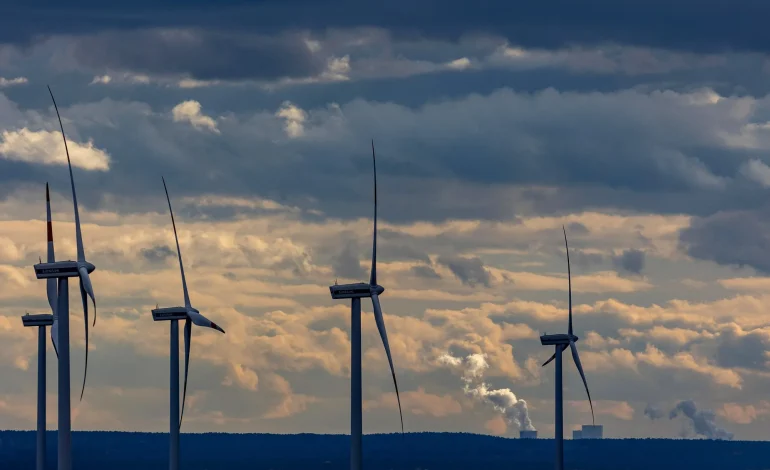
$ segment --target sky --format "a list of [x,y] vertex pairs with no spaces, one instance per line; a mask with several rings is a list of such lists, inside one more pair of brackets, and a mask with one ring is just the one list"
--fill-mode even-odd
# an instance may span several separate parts
[[[65,6],[4,6],[0,40],[0,429],[35,428],[36,332],[22,327],[21,314],[48,312],[44,283],[35,279],[32,265],[45,255],[45,184],[50,182],[57,259],[75,258],[74,218],[63,146],[46,84],[55,92],[70,145],[87,257],[98,268],[91,276],[99,309],[90,344],[88,383],[83,401],[73,400],[73,429],[165,432],[168,428],[168,324],[152,322],[152,307],[181,305],[183,297],[161,176],[165,176],[174,207],[193,306],[228,332],[194,330],[184,432],[349,433],[349,304],[329,298],[329,284],[368,280],[372,223],[371,138],[377,149],[380,211],[379,282],[387,289],[381,297],[408,431],[470,432],[514,437],[530,423],[544,437],[553,436],[554,367],[540,367],[553,351],[540,345],[539,334],[567,332],[567,277],[562,225],[571,239],[575,332],[597,415],[606,437],[724,437],[769,440],[770,323],[765,313],[770,304],[770,46],[765,26],[770,4],[749,0],[546,1],[519,5],[493,0],[471,7],[459,1],[396,0],[378,5],[348,0],[133,2],[122,7],[83,0]],[[398,432],[400,425],[387,360],[367,301],[363,302],[364,432]],[[564,355],[566,433],[592,421],[585,391],[569,354]],[[85,342],[78,289],[71,289],[72,388],[80,386]],[[48,342],[48,425],[56,427],[56,363]]]

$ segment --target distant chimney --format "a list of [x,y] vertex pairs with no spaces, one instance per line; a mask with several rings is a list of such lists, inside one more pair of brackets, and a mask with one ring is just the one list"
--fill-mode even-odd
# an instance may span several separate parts
[[573,440],[582,438],[582,431],[578,429],[577,430],[573,430],[573,432],[572,436]]
[[582,425],[581,439],[603,439],[603,425]]
[[523,439],[537,439],[537,431],[535,430],[521,430],[520,433],[520,438]]

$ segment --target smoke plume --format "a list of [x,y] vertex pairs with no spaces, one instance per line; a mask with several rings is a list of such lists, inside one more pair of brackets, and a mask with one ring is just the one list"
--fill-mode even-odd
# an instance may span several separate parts
[[489,366],[486,360],[486,354],[472,354],[463,359],[452,356],[448,353],[437,358],[439,363],[453,368],[462,370],[463,389],[466,396],[490,406],[504,417],[509,424],[514,424],[521,430],[535,430],[528,413],[528,407],[526,401],[518,398],[510,389],[490,389],[489,385],[483,381],[483,373]]
[[644,413],[650,420],[654,420],[663,418],[666,414],[659,408],[650,404],[645,407]]
[[691,427],[691,431],[698,435],[703,436],[708,439],[715,439],[732,440],[733,434],[719,427],[715,422],[716,414],[710,410],[698,410],[696,404],[691,400],[685,400],[678,403],[671,411],[669,415],[670,420],[682,415],[689,419],[689,423]]

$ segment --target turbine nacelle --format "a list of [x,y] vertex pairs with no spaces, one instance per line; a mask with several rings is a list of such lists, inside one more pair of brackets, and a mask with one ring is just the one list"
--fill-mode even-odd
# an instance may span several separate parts
[[27,314],[22,317],[23,325],[26,327],[37,327],[44,326],[53,325],[53,314]]
[[74,277],[79,277],[79,271],[78,273],[79,263],[76,261],[57,261],[59,262],[45,263],[40,263],[33,266],[38,279]]
[[65,261],[57,261],[59,262],[45,263],[40,263],[33,266],[38,279],[73,277],[80,277],[79,270],[84,267],[89,274],[95,270],[95,266],[91,262]]
[[542,345],[564,345],[569,346],[571,338],[572,342],[577,342],[579,338],[575,335],[563,334],[552,334],[550,335],[542,335],[540,338]]
[[157,308],[152,310],[153,321],[157,321],[184,320],[187,318],[187,309],[184,307],[169,307],[167,308]]
[[365,298],[372,297],[372,295],[379,295],[383,293],[385,289],[379,285],[371,285],[367,283],[355,283],[351,284],[335,285],[329,287],[332,299]]

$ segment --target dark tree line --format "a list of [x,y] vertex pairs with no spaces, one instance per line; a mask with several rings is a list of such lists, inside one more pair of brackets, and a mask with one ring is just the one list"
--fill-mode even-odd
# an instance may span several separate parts
[[[553,441],[548,439],[524,440],[458,433],[415,433],[409,434],[368,435],[364,437],[364,465],[369,470],[455,470],[552,469]],[[573,470],[726,470],[751,470],[768,468],[767,457],[770,452],[770,442],[645,439],[607,439],[601,440],[565,441],[566,468]],[[344,470],[348,468],[348,436],[307,434],[291,435],[207,433],[203,434],[181,434],[182,462],[184,470]],[[73,467],[79,470],[159,470],[168,468],[168,435],[157,433],[92,432],[73,432]],[[30,431],[0,431],[0,470],[25,470],[34,468],[35,433]],[[47,451],[50,469],[55,469],[56,431],[49,431]]]

